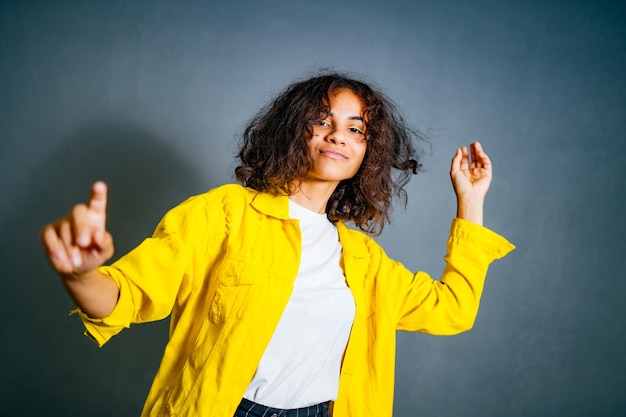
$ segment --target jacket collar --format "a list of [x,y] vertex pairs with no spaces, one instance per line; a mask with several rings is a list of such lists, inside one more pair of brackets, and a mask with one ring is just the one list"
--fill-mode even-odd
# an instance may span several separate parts
[[262,192],[256,192],[252,190],[255,194],[251,203],[252,207],[264,214],[280,219],[287,220],[289,219],[289,212],[288,197],[286,194],[274,195]]
[[[251,204],[255,209],[264,214],[283,220],[289,220],[289,209],[288,196],[285,194],[273,195],[269,193],[259,192],[251,189],[247,189],[252,192],[255,193],[252,200]],[[335,223],[338,230],[339,238],[346,252],[346,247],[350,247],[352,245],[346,243],[351,240],[350,232],[349,229],[344,222],[339,221]]]

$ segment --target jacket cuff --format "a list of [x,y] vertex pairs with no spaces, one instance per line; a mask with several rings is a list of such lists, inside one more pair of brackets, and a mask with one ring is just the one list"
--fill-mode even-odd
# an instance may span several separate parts
[[101,318],[95,318],[91,317],[78,308],[70,312],[70,315],[78,314],[86,329],[84,334],[91,339],[100,347],[112,337],[125,328],[130,327],[130,318],[133,313],[133,305],[128,286],[124,284],[123,280],[118,279],[113,272],[110,267],[102,267],[98,269],[103,273],[112,277],[116,283],[119,289],[119,298],[113,310],[107,317]]
[[450,237],[453,239],[463,240],[471,243],[477,247],[481,248],[491,261],[502,258],[515,249],[515,246],[502,236],[485,227],[466,220],[458,218],[453,218],[450,230]]

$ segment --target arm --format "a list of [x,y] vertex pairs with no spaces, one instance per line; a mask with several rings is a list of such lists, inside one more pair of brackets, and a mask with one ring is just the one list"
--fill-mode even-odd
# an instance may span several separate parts
[[112,257],[114,249],[112,236],[106,229],[106,218],[107,186],[102,182],[98,182],[93,185],[89,203],[76,205],[69,215],[45,226],[42,232],[42,240],[52,267],[58,272],[69,294],[83,312],[94,318],[103,318],[112,312],[116,305],[119,294],[119,290],[114,280],[98,271],[98,267]]
[[492,178],[492,165],[489,158],[482,148],[479,142],[474,142],[470,146],[468,155],[468,150],[465,146],[457,150],[452,160],[450,174],[457,200],[457,218],[463,219],[483,226],[483,209],[485,197],[490,185]]
[[453,221],[447,246],[446,267],[439,281],[434,281],[426,274],[419,272],[412,279],[398,326],[399,329],[420,331],[437,334],[452,334],[471,328],[477,313],[488,267],[491,262],[504,256],[514,248],[506,239],[483,227],[483,208],[485,197],[492,179],[492,163],[477,141],[469,146],[469,154],[466,146],[457,150],[451,164],[450,174],[457,199],[457,218]]
[[484,285],[489,266],[494,261],[503,257],[515,247],[501,236],[490,230],[471,222],[460,219],[453,219],[444,257],[446,265],[439,280],[434,280],[425,272],[418,272],[405,281],[407,287],[403,289],[404,303],[400,311],[400,318],[397,329],[424,332],[429,334],[448,335],[468,330],[472,327],[477,314]]

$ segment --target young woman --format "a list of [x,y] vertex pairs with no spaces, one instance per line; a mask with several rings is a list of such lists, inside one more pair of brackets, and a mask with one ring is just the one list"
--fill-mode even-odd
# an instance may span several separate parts
[[412,142],[420,137],[408,128],[388,99],[365,83],[336,74],[327,74],[292,84],[252,120],[244,133],[236,176],[242,185],[228,184],[191,198],[167,213],[151,237],[110,266],[101,266],[113,255],[113,239],[105,228],[107,189],[103,182],[94,184],[88,205],[76,205],[69,215],[45,227],[42,236],[50,260],[77,305],[87,333],[100,346],[130,324],[162,319],[171,314],[170,339],[144,408],[143,416],[359,416],[388,416],[392,414],[395,336],[397,329],[438,334],[454,334],[472,328],[489,263],[514,249],[505,239],[483,227],[483,203],[493,175],[491,162],[478,142],[456,150],[450,172],[458,205],[447,246],[446,267],[439,281],[422,272],[413,273],[389,258],[370,236],[345,226],[348,220],[367,233],[378,234],[388,220],[393,197],[403,197],[406,181],[419,167]]

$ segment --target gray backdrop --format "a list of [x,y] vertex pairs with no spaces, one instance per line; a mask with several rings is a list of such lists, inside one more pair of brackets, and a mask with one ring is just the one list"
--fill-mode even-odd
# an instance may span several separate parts
[[408,207],[395,209],[393,223],[379,239],[390,255],[410,266],[438,276],[455,202],[447,170],[454,148],[479,138],[495,163],[495,176],[486,207],[486,224],[515,242],[517,250],[491,268],[476,326],[471,332],[451,338],[399,333],[394,416],[621,416],[626,414],[625,216],[626,118],[626,10],[623,2],[573,1],[290,1],[0,1],[0,264],[4,271],[0,284],[0,416],[138,416],[167,339],[167,322],[134,326],[99,350],[84,336],[78,318],[66,316],[73,306],[44,257],[37,237],[41,227],[87,197],[91,182],[100,178],[110,183],[109,225],[117,241],[117,257],[149,235],[163,213],[184,198],[233,179],[235,137],[249,117],[288,82],[326,67],[358,73],[375,82],[395,100],[410,121],[433,137],[425,171],[410,182]]

